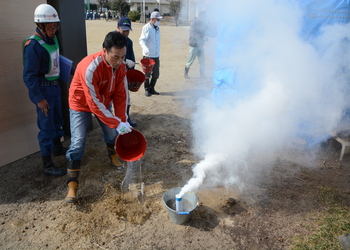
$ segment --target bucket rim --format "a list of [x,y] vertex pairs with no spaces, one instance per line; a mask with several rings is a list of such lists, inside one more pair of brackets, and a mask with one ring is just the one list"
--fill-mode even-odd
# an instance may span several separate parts
[[[133,128],[131,132],[124,135],[119,134],[116,139],[114,144],[118,155],[121,159],[125,161],[130,162],[136,161],[142,158],[145,154],[147,147],[147,143],[146,139],[143,134],[139,131]],[[131,136],[129,135],[133,134],[139,139],[141,139],[140,143],[137,144],[140,146],[142,146],[142,151],[138,152],[138,154],[137,155],[133,155],[132,158],[129,154],[129,158],[126,158],[125,156],[123,148],[119,148],[119,143],[120,145],[123,136]]]
[[[154,65],[156,63],[155,60],[154,60],[150,58],[142,58],[140,61],[141,64],[144,65]],[[148,61],[148,64],[144,64],[141,62],[146,62],[144,61]]]
[[[177,194],[181,191],[182,188],[180,187],[175,187],[177,188],[172,188],[167,190],[163,195],[162,197],[162,201],[166,208],[170,210],[175,213],[179,213],[177,211],[173,209],[168,206],[167,205],[164,198],[168,191],[176,189],[179,189],[179,192]],[[187,192],[183,195],[186,196],[184,195],[191,193],[189,194],[194,194],[194,195],[196,198],[196,203],[194,207],[194,208],[187,212],[191,213],[191,212],[196,209],[199,204],[199,199],[197,195],[193,192]]]
[[[138,80],[138,82],[143,83],[145,81],[146,77],[142,71],[135,69],[129,69],[126,74],[128,82],[129,81],[133,81]],[[136,78],[141,78],[139,79],[135,79]],[[133,79],[131,79],[132,77]],[[141,79],[142,77],[142,81]]]

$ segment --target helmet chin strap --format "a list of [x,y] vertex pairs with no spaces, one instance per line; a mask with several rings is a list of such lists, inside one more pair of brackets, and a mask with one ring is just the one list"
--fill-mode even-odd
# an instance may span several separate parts
[[51,37],[49,37],[45,30],[45,25],[40,23],[37,23],[37,27],[39,28],[43,35],[45,35],[45,37],[49,38],[53,38]]

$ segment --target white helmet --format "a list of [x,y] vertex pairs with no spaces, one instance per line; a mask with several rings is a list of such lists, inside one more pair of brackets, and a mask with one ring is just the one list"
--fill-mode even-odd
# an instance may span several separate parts
[[34,16],[34,22],[37,23],[53,23],[60,22],[60,20],[57,11],[51,5],[45,4],[41,4],[35,9]]

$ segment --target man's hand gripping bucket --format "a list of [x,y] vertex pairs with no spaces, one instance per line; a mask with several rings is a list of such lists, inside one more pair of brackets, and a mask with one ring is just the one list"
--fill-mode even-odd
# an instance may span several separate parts
[[134,129],[132,129],[132,131],[126,134],[122,135],[119,134],[116,139],[115,144],[116,152],[121,159],[125,161],[131,162],[139,160],[145,153],[147,144],[146,141],[145,137],[138,131]]

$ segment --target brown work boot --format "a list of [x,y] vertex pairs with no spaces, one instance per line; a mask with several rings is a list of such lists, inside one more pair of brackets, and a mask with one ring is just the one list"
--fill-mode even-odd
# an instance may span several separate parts
[[108,144],[107,142],[107,146],[108,156],[111,160],[111,162],[114,166],[119,167],[121,167],[123,165],[122,162],[120,162],[118,155],[117,155],[113,144]]
[[67,184],[69,189],[68,192],[68,193],[65,199],[65,202],[69,203],[73,203],[76,202],[77,199],[76,196],[77,191],[78,183],[74,181],[72,181]]
[[67,171],[67,179],[68,193],[65,199],[65,202],[69,203],[73,203],[76,202],[77,198],[76,199],[77,188],[79,184],[78,179],[80,171],[80,165],[81,161],[80,160],[78,161],[70,161],[68,162]]

